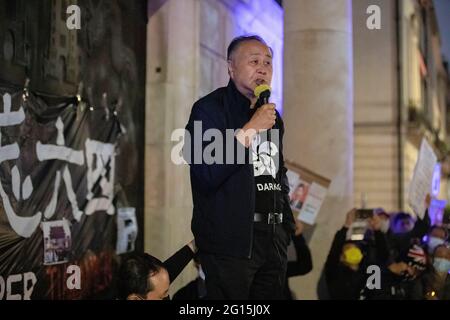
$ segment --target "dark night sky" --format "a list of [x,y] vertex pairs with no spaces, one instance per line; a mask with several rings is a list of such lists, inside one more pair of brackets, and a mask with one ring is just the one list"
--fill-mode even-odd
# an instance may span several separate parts
[[450,62],[450,0],[434,0],[435,8],[437,15],[439,26],[442,47],[442,51],[446,59],[446,60]]

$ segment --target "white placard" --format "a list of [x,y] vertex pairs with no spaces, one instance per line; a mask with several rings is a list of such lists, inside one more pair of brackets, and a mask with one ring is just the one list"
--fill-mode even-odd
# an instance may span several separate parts
[[314,182],[313,182],[310,187],[304,203],[301,208],[300,213],[298,216],[298,219],[308,224],[313,225],[320,210],[322,204],[325,198],[328,189],[324,187]]
[[417,162],[414,170],[414,174],[410,185],[408,197],[408,203],[416,215],[422,219],[424,216],[426,207],[425,200],[427,193],[430,193],[431,183],[433,178],[433,174],[437,160],[432,148],[425,139],[423,139],[421,145]]

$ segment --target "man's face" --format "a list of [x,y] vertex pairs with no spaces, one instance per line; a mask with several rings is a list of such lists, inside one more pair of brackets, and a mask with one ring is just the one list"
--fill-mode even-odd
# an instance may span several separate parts
[[228,63],[228,68],[230,76],[239,91],[248,98],[253,99],[254,97],[253,91],[259,84],[266,84],[270,86],[272,78],[272,55],[270,49],[265,45],[255,40],[243,41],[232,54]]
[[446,238],[446,234],[444,230],[440,228],[434,228],[431,232],[429,236],[439,238],[445,240]]
[[146,300],[162,300],[168,297],[169,286],[170,284],[169,275],[167,271],[168,270],[162,269],[156,273],[151,276],[150,277],[149,282],[150,280],[153,285],[154,289],[152,291],[148,292],[146,296]]
[[396,222],[395,229],[397,233],[403,234],[411,231],[414,227],[414,222],[413,220],[409,218],[404,218],[406,219],[401,219]]

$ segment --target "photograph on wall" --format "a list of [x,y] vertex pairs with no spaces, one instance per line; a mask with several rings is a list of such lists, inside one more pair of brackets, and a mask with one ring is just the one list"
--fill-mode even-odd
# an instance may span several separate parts
[[136,219],[135,208],[131,207],[125,207],[117,209],[117,237],[116,254],[122,254],[134,251],[135,249],[135,242],[137,237],[138,231],[137,221]]
[[44,243],[44,265],[51,265],[63,263],[68,262],[70,253],[72,239],[71,238],[71,234],[68,222],[68,220],[64,219],[63,220],[51,221],[42,222],[42,227]]
[[293,191],[290,196],[290,203],[291,207],[297,210],[301,210],[304,203],[307,197],[310,186],[311,185],[307,182],[303,180],[299,179],[298,183],[294,190]]

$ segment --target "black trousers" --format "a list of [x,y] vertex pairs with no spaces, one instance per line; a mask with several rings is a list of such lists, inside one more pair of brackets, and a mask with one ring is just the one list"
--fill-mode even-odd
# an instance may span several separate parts
[[235,300],[266,300],[283,299],[283,292],[286,274],[287,262],[287,246],[290,240],[290,236],[282,224],[274,225],[269,225],[263,222],[255,222],[254,226],[252,251],[250,258],[239,258],[202,252],[199,253],[200,261],[206,277],[206,281],[207,299],[218,300],[228,299]]

